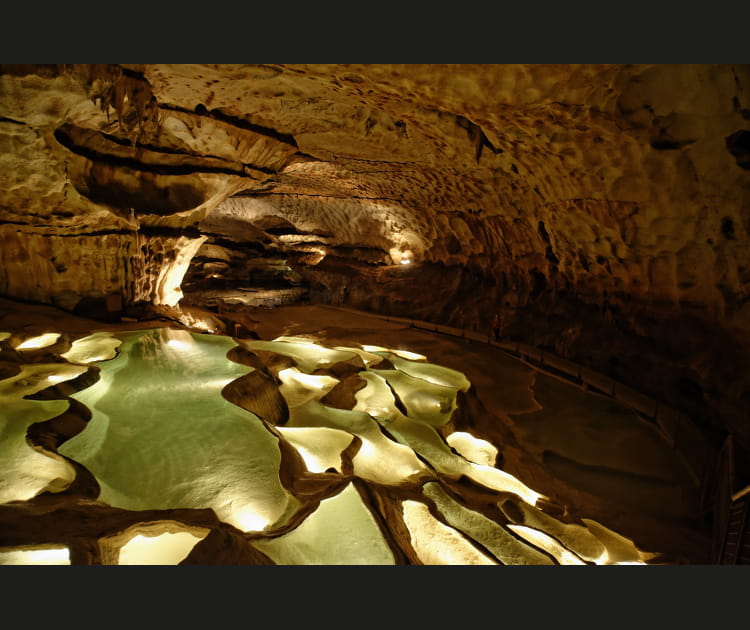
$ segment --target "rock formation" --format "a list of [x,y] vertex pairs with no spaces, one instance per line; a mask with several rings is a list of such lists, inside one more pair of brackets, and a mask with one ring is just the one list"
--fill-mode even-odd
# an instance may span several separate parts
[[480,564],[484,565],[625,564],[702,564],[712,558],[712,542],[702,512],[701,488],[686,467],[681,452],[629,407],[542,373],[483,340],[446,336],[389,318],[329,306],[311,305],[247,309],[255,319],[252,334],[236,338],[192,330],[165,321],[99,322],[69,315],[54,307],[1,300],[0,337],[0,564],[152,565],[157,564]]
[[749,451],[750,359],[750,65],[712,64],[455,64],[138,64],[10,65],[0,65],[0,296],[48,304],[99,319],[137,318],[154,308],[208,307],[227,318],[233,304],[266,300],[326,302],[455,325],[485,328],[498,305],[504,310],[507,335],[598,369],[691,415],[717,447],[728,433]]

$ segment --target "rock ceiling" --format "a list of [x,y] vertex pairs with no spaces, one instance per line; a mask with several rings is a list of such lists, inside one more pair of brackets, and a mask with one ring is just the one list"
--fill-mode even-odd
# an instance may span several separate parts
[[507,310],[509,333],[609,370],[621,369],[620,378],[695,407],[714,425],[716,412],[742,438],[750,433],[743,423],[750,397],[747,374],[750,273],[750,65],[584,64],[447,65],[443,64],[89,64],[0,66],[0,295],[52,304],[71,311],[115,295],[124,312],[140,303],[178,307],[189,288],[222,276],[236,286],[252,284],[250,268],[307,286],[313,299],[446,321],[485,321],[499,303]]

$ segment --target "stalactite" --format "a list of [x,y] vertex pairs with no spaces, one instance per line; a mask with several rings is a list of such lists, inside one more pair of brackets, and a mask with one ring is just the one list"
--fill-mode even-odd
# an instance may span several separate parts
[[128,73],[119,64],[76,64],[65,66],[65,70],[82,80],[87,89],[89,98],[107,115],[108,122],[110,122],[110,111],[114,110],[119,130],[131,139],[134,155],[136,157],[140,142],[147,133],[158,131],[161,122],[157,103],[149,84],[146,80]]

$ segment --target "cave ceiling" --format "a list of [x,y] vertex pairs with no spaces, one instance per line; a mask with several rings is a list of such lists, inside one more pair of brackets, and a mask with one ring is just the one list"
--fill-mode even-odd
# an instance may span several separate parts
[[99,64],[68,66],[4,66],[0,78],[0,139],[3,145],[0,220],[23,231],[66,235],[134,229],[201,227],[233,233],[240,224],[286,226],[305,236],[287,241],[360,249],[381,262],[392,262],[407,250],[420,261],[509,267],[559,273],[581,291],[621,290],[658,299],[697,301],[722,310],[727,292],[744,294],[750,280],[746,248],[738,246],[747,233],[749,72],[747,65],[624,65],[266,64]]
[[[25,231],[66,234],[129,230],[136,223],[142,228],[175,228],[276,219],[328,246],[371,249],[386,257],[409,249],[418,259],[445,262],[509,263],[549,273],[550,264],[576,286],[620,289],[661,299],[694,299],[720,307],[722,289],[742,292],[750,279],[745,254],[735,245],[747,230],[749,76],[747,65],[619,65],[270,64],[100,64],[38,67],[5,66],[0,77],[0,128],[4,185],[0,194],[0,219]],[[698,278],[695,261],[710,263],[714,273]]]

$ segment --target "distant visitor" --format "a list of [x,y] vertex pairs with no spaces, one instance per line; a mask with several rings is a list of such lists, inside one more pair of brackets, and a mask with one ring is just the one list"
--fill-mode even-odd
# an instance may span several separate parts
[[492,318],[491,325],[494,336],[494,341],[500,341],[502,337],[502,318],[499,312],[496,312]]

